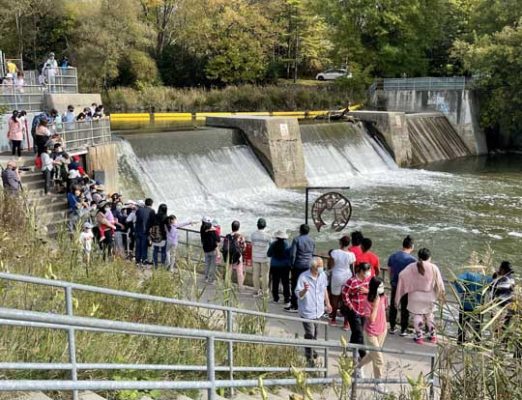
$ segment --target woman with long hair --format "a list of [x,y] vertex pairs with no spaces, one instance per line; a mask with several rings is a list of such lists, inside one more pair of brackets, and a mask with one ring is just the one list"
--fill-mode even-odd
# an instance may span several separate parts
[[[382,280],[376,277],[374,277],[370,280],[366,306],[366,317],[364,329],[366,344],[378,348],[382,348],[386,338],[387,332],[386,309],[388,305],[387,297],[384,293],[384,284]],[[378,351],[371,351],[366,354],[357,367],[360,369],[371,362],[373,366],[374,379],[380,379],[383,377],[384,363],[383,353]],[[383,394],[387,392],[384,384],[376,384],[376,391]]]
[[399,275],[399,280],[397,288],[396,296],[394,300],[395,304],[399,304],[402,296],[408,294],[408,311],[414,316],[415,342],[418,344],[424,344],[424,330],[426,326],[428,333],[427,339],[433,343],[437,342],[433,311],[435,303],[438,299],[443,297],[445,289],[439,268],[435,264],[431,263],[431,255],[430,250],[426,248],[421,248],[418,253],[418,261],[407,266]]

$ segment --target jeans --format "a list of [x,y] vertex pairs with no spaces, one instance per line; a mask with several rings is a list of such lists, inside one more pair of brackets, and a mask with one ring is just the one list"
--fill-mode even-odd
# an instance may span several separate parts
[[157,269],[158,261],[158,254],[162,255],[161,256],[161,261],[160,259],[161,264],[165,265],[166,257],[166,241],[162,241],[162,242],[153,244],[153,259],[154,265]]
[[[408,296],[406,295],[400,299],[400,306],[401,310],[400,315],[400,320],[401,332],[406,332],[408,327],[409,319],[409,311],[407,310],[408,302]],[[390,328],[391,330],[395,329],[398,310],[395,305],[395,299],[397,287],[392,285],[390,302],[389,317]]]
[[466,342],[466,332],[471,333],[472,339],[480,341],[481,339],[481,334],[480,330],[482,321],[482,314],[473,314],[473,311],[465,311],[460,308],[459,315],[459,321],[457,341],[459,344]]
[[168,270],[173,271],[176,267],[176,257],[177,245],[172,243],[167,243],[166,250],[167,260],[166,258],[166,263],[168,267]]
[[264,294],[268,292],[269,272],[269,266],[268,262],[253,262],[253,281],[254,289],[258,291],[262,290]]
[[14,157],[15,153],[19,156],[17,157],[21,157],[21,147],[22,141],[20,140],[11,140],[11,144],[12,154]]
[[43,173],[44,181],[44,191],[46,195],[51,189],[52,179],[52,171],[50,170],[43,170],[42,173]]
[[290,302],[290,278],[289,280],[290,272],[290,267],[271,267],[270,272],[272,283],[272,292],[273,300],[277,302],[279,301],[279,288],[280,282],[283,286],[283,290],[284,302],[286,303]]
[[[303,325],[305,333],[304,338],[307,339],[313,340],[317,340],[318,332],[318,325],[317,323],[309,322],[303,322]],[[316,357],[316,353],[314,350],[312,353],[312,348],[306,347],[305,350],[305,356],[307,361],[311,361]]]
[[[354,311],[350,309],[345,309],[346,314],[345,316],[348,320],[350,326],[351,332],[350,343],[364,345],[364,335],[363,330],[365,319],[365,317],[358,314]],[[359,355],[360,359],[364,358],[366,354],[366,350],[359,350]]]
[[297,297],[295,293],[295,289],[296,289],[299,277],[303,272],[307,271],[307,269],[300,269],[292,268],[291,271],[291,307],[295,309],[297,309],[298,308]]
[[144,233],[136,233],[135,258],[136,263],[143,263],[147,261],[148,243],[148,239],[146,234]]
[[214,250],[210,252],[205,252],[205,279],[209,281],[211,283],[215,280],[216,264],[216,250]]

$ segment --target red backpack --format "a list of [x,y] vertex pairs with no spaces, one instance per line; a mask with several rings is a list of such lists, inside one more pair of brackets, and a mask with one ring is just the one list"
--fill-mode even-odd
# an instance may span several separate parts
[[35,168],[39,170],[41,170],[42,166],[42,162],[41,157],[40,155],[36,155],[35,158]]

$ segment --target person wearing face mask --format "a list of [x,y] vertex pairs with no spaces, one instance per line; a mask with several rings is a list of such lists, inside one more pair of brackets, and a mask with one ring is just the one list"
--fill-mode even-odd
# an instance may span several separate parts
[[414,324],[415,334],[414,341],[418,344],[424,344],[424,326],[426,325],[428,329],[428,338],[432,344],[437,342],[433,312],[435,303],[439,299],[443,299],[445,287],[440,271],[436,265],[431,262],[431,255],[430,250],[426,248],[421,248],[418,253],[418,261],[409,265],[399,274],[399,278],[396,295],[394,299],[396,306],[404,295],[408,294],[408,311],[414,315]]
[[[318,326],[314,321],[319,320],[325,312],[331,313],[331,307],[327,291],[328,281],[326,274],[323,271],[323,263],[322,259],[318,257],[313,257],[310,269],[300,274],[295,290],[295,294],[298,299],[298,306],[299,316],[310,321],[303,321],[303,325],[305,333],[305,339],[317,340]],[[318,356],[309,348],[305,348],[305,355],[308,365],[312,368],[315,364],[314,359]]]
[[113,195],[113,205],[111,209],[111,213],[114,218],[114,224],[116,225],[115,238],[115,253],[119,256],[123,257],[125,254],[125,246],[126,228],[125,224],[127,216],[123,211],[123,204],[121,200]]
[[107,255],[111,256],[113,247],[114,237],[114,233],[116,226],[114,223],[114,218],[110,210],[110,205],[107,201],[102,201],[98,206],[98,210],[95,218],[98,225],[99,239],[99,243],[100,247],[103,251],[103,257],[105,261]]
[[[387,297],[384,293],[384,285],[383,281],[376,277],[372,277],[369,283],[369,288],[367,298],[365,314],[367,315],[364,326],[365,340],[368,345],[379,348],[383,348],[387,333],[386,309],[388,305]],[[366,354],[358,364],[357,369],[361,370],[367,364],[372,363],[373,367],[374,379],[382,379],[384,370],[384,358],[382,352],[372,351]],[[375,390],[379,393],[383,394],[387,393],[386,387],[381,383],[375,385]]]
[[[355,275],[348,279],[343,288],[341,294],[343,302],[342,311],[349,323],[351,331],[350,343],[359,344],[364,344],[363,327],[365,322],[367,295],[369,291],[369,283],[371,279],[371,266],[367,263],[358,264]],[[366,351],[359,349],[359,355],[360,359],[364,358]],[[362,377],[362,370],[357,370],[358,377]]]
[[18,194],[21,188],[21,183],[20,176],[17,165],[15,161],[8,161],[6,168],[2,170],[2,181],[5,192],[13,196]]
[[44,150],[41,155],[42,166],[41,169],[44,179],[45,184],[44,189],[44,194],[49,195],[52,193],[50,193],[52,182],[52,174],[55,164],[59,164],[59,162],[55,161],[51,158],[52,149],[44,146]]

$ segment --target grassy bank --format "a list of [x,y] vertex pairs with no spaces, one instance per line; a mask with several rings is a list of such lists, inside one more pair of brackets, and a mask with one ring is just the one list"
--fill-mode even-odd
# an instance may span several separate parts
[[[180,273],[174,274],[160,270],[149,276],[144,276],[133,264],[123,260],[104,262],[98,254],[94,255],[91,265],[86,266],[81,257],[80,247],[63,234],[56,242],[49,242],[39,234],[39,229],[21,203],[5,197],[0,190],[0,271],[32,275],[167,297],[198,299],[203,290],[194,283],[195,265],[180,261]],[[154,338],[143,336],[91,333],[77,333],[77,360],[83,363],[115,362],[120,363],[177,364],[205,365],[205,342],[181,339]],[[223,313],[212,313],[208,311],[144,301],[139,301],[74,291],[74,314],[80,316],[201,329],[224,330]],[[66,332],[41,329],[0,326],[0,356],[4,362],[68,362]],[[64,313],[64,290],[4,281],[0,281],[2,307],[48,312]],[[296,351],[286,348],[265,348],[256,345],[236,344],[234,365],[300,365]],[[173,372],[81,371],[78,379],[155,380],[161,378],[179,380],[201,375]],[[24,371],[13,372],[1,371],[0,380],[15,377],[19,379],[48,379],[69,378],[67,371]],[[235,320],[236,331],[263,334],[264,321],[242,317]],[[216,302],[234,304],[234,297],[228,285],[221,283],[222,287]],[[105,394],[108,399],[128,400],[138,398],[136,391]],[[216,359],[219,365],[226,365],[226,346],[222,343],[216,343]],[[172,394],[151,391],[148,395],[154,398],[173,398]],[[238,378],[249,375],[236,374]],[[70,395],[64,392],[63,399]]]
[[229,86],[219,89],[192,88],[186,89],[158,86],[145,87],[139,90],[126,87],[122,87],[110,89],[103,94],[103,102],[107,110],[113,112],[156,111],[202,112],[221,111],[237,112],[246,111],[276,111],[317,110],[343,108],[349,103],[364,101],[366,93],[364,85],[356,87],[355,83],[349,83],[344,85],[334,84],[300,85],[288,84],[261,86],[250,85],[234,86]]

